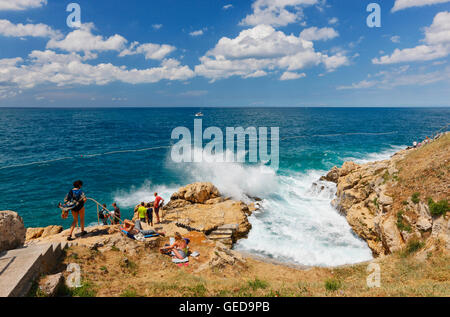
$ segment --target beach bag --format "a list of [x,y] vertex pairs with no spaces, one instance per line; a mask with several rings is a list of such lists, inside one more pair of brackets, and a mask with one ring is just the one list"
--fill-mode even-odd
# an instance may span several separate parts
[[84,205],[84,201],[82,199],[83,193],[81,189],[77,190],[75,190],[71,189],[66,198],[67,201],[75,203],[74,204],[74,205],[71,209],[76,212],[77,212],[82,209]]

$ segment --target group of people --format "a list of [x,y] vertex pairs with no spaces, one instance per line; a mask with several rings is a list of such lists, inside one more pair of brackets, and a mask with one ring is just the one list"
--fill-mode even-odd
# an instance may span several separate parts
[[[73,187],[66,196],[64,200],[64,204],[59,203],[58,206],[62,211],[62,218],[67,219],[70,211],[72,214],[73,220],[67,240],[72,241],[73,231],[80,220],[81,234],[79,235],[83,236],[87,233],[85,230],[85,205],[87,198],[82,188],[83,184],[82,180],[78,180],[73,183]],[[160,224],[159,210],[165,200],[157,194],[159,193],[154,193],[155,199],[152,207],[152,204],[141,203],[135,212],[137,211],[139,215],[139,221],[147,222],[153,226],[153,212],[155,213],[156,219],[156,224]],[[115,202],[111,205],[113,206],[113,211],[108,211],[106,204],[103,204],[98,216],[104,225],[108,225],[108,219],[110,219],[111,224],[117,224],[121,223],[121,213],[120,209]],[[141,230],[140,224],[138,225],[128,220],[124,221],[125,228],[130,228],[132,227]]]
[[99,219],[102,220],[103,225],[108,225],[108,219],[110,220],[111,224],[119,224],[121,220],[121,214],[120,209],[115,202],[112,205],[113,209],[112,211],[108,211],[107,209],[107,205],[105,204],[102,205],[102,210],[99,211]]
[[[143,241],[146,237],[160,235],[165,236],[164,232],[153,230],[144,230],[141,222],[145,222],[153,226],[153,212],[156,217],[156,224],[161,223],[159,213],[160,209],[164,202],[164,199],[154,192],[155,199],[153,203],[142,203],[134,209],[138,214],[138,219],[134,222],[127,219],[124,220],[122,230],[135,239]],[[66,196],[64,200],[64,204],[59,203],[58,207],[62,209],[62,218],[66,219],[71,211],[73,220],[67,240],[72,241],[72,235],[74,230],[78,223],[78,219],[80,220],[81,232],[81,236],[86,235],[85,226],[85,205],[87,198],[82,188],[83,182],[80,180],[73,182],[73,187]],[[160,249],[160,253],[170,255],[179,260],[185,259],[188,255],[188,246],[189,240],[182,237],[180,233],[176,232],[174,242]],[[121,213],[119,208],[116,203],[112,203],[113,211],[108,211],[106,203],[102,205],[102,209],[99,213],[99,217],[104,225],[108,225],[107,220],[110,219],[112,225],[121,223]]]
[[155,199],[153,203],[147,203],[141,202],[140,205],[136,206],[135,210],[133,211],[138,213],[138,217],[140,221],[145,222],[153,226],[153,213],[155,214],[156,218],[156,223],[154,224],[159,224],[161,223],[159,213],[159,211],[164,202],[164,199],[157,194],[159,193],[154,192]]

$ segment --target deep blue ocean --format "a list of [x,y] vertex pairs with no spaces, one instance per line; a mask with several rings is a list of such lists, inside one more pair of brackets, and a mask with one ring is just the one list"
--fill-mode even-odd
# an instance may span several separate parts
[[[265,255],[278,259],[305,264],[328,265],[349,263],[371,258],[370,252],[365,243],[354,236],[344,218],[329,206],[334,190],[327,193],[315,193],[310,187],[325,171],[348,160],[363,162],[385,158],[414,141],[420,141],[450,122],[450,108],[225,108],[65,109],[22,109],[0,108],[0,210],[15,210],[22,216],[27,227],[57,224],[69,227],[71,220],[62,220],[57,205],[71,188],[72,181],[83,179],[86,195],[109,205],[116,200],[124,217],[131,217],[133,206],[143,200],[150,201],[154,191],[160,192],[167,202],[177,187],[196,181],[211,181],[225,194],[241,199],[247,194],[263,198],[263,210],[251,217],[253,228],[248,239],[240,242],[236,248]],[[170,159],[171,133],[174,128],[183,126],[193,130],[195,115],[200,109],[203,113],[203,127],[216,126],[224,130],[228,127],[280,127],[280,169],[271,173],[262,173],[256,164],[216,164],[174,163]],[[97,218],[95,205],[87,203],[87,223],[97,223]]]

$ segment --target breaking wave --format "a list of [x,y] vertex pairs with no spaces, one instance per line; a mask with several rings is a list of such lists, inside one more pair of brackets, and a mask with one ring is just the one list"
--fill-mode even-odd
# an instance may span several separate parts
[[[335,197],[336,187],[333,183],[317,181],[324,174],[326,170],[311,170],[303,172],[284,171],[278,173],[264,165],[255,165],[213,162],[175,164],[168,160],[168,168],[174,172],[184,175],[187,183],[195,181],[209,181],[216,185],[223,195],[248,202],[254,197],[262,198],[260,204],[261,208],[248,218],[253,227],[246,239],[242,239],[235,245],[236,249],[276,259],[280,261],[315,266],[332,266],[362,262],[372,259],[372,253],[366,243],[355,235],[344,217],[331,206],[331,200]],[[148,201],[148,197],[152,197],[154,189],[160,192],[164,199],[168,200],[171,194],[177,190],[178,186],[152,186],[151,182],[146,182],[143,186],[115,194],[115,200],[123,206],[132,206],[139,201]],[[354,160],[361,163],[388,158],[401,148],[393,147],[384,151],[359,157],[347,157],[346,160]]]

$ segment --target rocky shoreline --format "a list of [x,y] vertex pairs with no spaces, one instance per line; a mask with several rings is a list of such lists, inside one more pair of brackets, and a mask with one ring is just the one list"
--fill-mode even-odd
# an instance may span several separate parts
[[[450,161],[450,133],[447,133],[420,148],[412,148],[400,151],[387,160],[367,163],[361,165],[351,162],[345,162],[341,168],[335,167],[326,175],[322,177],[321,181],[333,182],[337,187],[336,198],[332,201],[332,205],[345,216],[348,222],[356,234],[367,242],[375,257],[389,254],[402,250],[411,240],[426,243],[428,251],[434,249],[437,244],[442,244],[446,250],[450,250],[450,228],[449,217],[446,213],[450,196],[450,181],[449,177]],[[430,209],[436,201],[440,201],[444,210],[441,214],[432,214]],[[424,178],[428,179],[428,183],[422,182]]]
[[[346,161],[341,168],[334,167],[314,185],[319,189],[328,185],[336,186],[336,195],[331,204],[345,216],[355,234],[366,241],[375,258],[382,258],[393,253],[397,254],[412,244],[417,247],[419,257],[423,260],[434,254],[447,254],[450,249],[450,227],[448,201],[450,194],[450,132],[424,146],[400,151],[387,160],[367,163],[361,165]],[[172,237],[176,231],[190,239],[193,248],[202,255],[198,258],[193,258],[191,268],[193,274],[209,275],[215,272],[229,272],[234,275],[249,271],[253,267],[264,266],[264,270],[314,270],[315,274],[322,274],[327,270],[311,267],[293,266],[234,251],[232,247],[238,240],[246,237],[252,228],[248,218],[258,207],[257,199],[250,204],[224,197],[212,183],[194,183],[181,188],[173,194],[162,210],[162,223],[153,227]],[[108,254],[115,250],[128,257],[154,256],[159,248],[167,242],[168,238],[159,236],[141,242],[130,239],[121,232],[118,225],[87,227],[87,235],[81,237],[76,233],[77,239],[69,245],[98,254]],[[13,211],[0,211],[0,253],[6,250],[31,248],[35,246],[64,244],[69,233],[60,226],[49,226],[45,228],[25,228],[21,217]],[[59,281],[64,272],[57,272]],[[150,229],[150,225],[144,224],[144,229]]]

